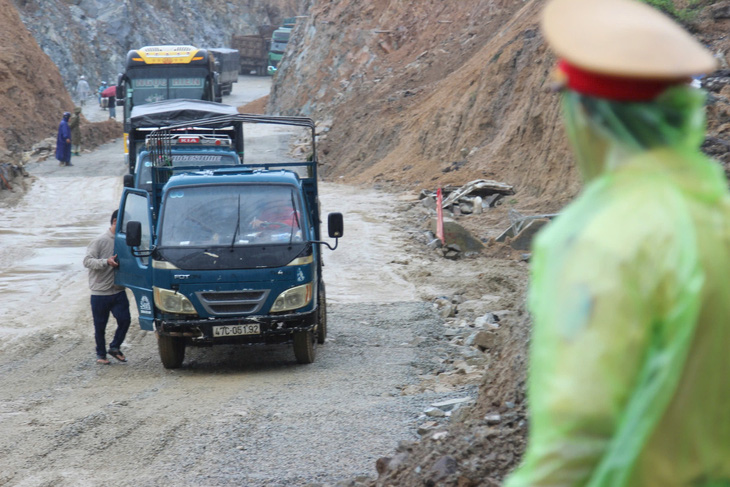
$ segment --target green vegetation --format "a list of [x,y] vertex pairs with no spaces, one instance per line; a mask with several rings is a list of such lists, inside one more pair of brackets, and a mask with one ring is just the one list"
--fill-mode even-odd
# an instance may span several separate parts
[[666,13],[682,23],[687,23],[693,21],[699,13],[702,7],[700,4],[700,0],[688,0],[686,8],[677,8],[673,0],[642,0],[646,3]]

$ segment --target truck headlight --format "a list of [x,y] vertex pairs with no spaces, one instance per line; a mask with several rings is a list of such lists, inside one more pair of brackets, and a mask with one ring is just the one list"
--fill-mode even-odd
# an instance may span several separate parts
[[271,312],[281,312],[300,308],[309,304],[312,299],[312,283],[306,284],[292,288],[285,291],[280,294],[275,301],[271,309]]
[[154,301],[157,308],[166,313],[183,314],[198,314],[191,302],[183,295],[175,291],[170,290],[157,287],[153,287],[154,295]]

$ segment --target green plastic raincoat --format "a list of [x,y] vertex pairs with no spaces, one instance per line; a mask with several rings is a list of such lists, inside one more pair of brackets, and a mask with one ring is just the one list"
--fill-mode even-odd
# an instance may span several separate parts
[[673,87],[649,103],[619,103],[566,92],[563,99],[566,124],[586,185],[581,195],[537,237],[533,251],[529,305],[534,320],[528,384],[530,427],[528,448],[521,466],[506,480],[505,487],[540,486],[630,486],[653,487],[690,486],[730,486],[730,227],[730,198],[723,169],[698,151],[704,136],[703,93],[687,86]]

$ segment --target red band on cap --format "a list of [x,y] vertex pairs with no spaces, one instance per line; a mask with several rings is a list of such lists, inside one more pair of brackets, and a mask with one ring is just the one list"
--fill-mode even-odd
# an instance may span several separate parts
[[683,82],[683,80],[644,80],[602,75],[586,71],[570,64],[564,60],[559,60],[558,67],[568,78],[567,86],[572,90],[585,95],[608,99],[616,101],[639,102],[652,100],[670,86]]

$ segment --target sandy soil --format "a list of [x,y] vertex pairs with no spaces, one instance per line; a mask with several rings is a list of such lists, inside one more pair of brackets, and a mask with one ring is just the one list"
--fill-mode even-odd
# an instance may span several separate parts
[[489,259],[481,256],[450,262],[424,246],[424,214],[415,194],[397,193],[330,183],[322,184],[323,213],[340,210],[345,215],[345,235],[336,251],[325,254],[325,277],[328,291],[329,337],[312,366],[297,366],[290,347],[216,347],[190,350],[183,369],[168,372],[160,365],[154,336],[133,324],[123,349],[130,363],[102,366],[96,365],[85,268],[81,264],[87,242],[107,227],[109,214],[117,206],[124,168],[120,140],[73,158],[74,167],[60,167],[50,159],[29,167],[33,182],[26,195],[0,213],[0,289],[5,317],[0,331],[0,371],[3,377],[3,394],[0,400],[0,484],[7,485],[157,485],[331,485],[376,478],[376,459],[390,455],[402,440],[413,441],[424,410],[433,402],[458,397],[476,398],[476,384],[447,373],[459,352],[444,336],[444,324],[430,303],[438,295],[477,299],[488,289],[503,296],[502,308],[520,307],[525,263]]

